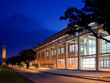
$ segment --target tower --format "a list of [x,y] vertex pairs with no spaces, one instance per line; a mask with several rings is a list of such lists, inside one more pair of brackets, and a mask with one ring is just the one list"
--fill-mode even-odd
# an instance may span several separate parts
[[6,46],[4,44],[2,47],[2,65],[6,65]]

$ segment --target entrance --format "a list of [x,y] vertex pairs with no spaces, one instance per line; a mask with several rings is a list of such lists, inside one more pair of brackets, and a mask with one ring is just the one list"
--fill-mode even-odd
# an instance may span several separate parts
[[100,68],[109,68],[110,61],[109,57],[101,57],[100,64]]

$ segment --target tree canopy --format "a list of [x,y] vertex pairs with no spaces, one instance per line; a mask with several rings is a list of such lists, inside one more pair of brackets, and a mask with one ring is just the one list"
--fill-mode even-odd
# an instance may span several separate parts
[[72,28],[71,31],[67,32],[70,34],[75,34],[75,32],[84,31],[82,30],[87,30],[93,33],[95,37],[102,39],[110,43],[110,40],[107,40],[107,39],[103,37],[104,36],[100,34],[100,35],[95,32],[91,27],[91,26],[88,25],[91,23],[96,23],[98,27],[98,25],[103,25],[103,26],[102,30],[106,31],[110,36],[110,23],[109,25],[110,19],[110,0],[82,0],[85,4],[84,8],[79,9],[75,7],[73,7],[67,8],[67,12],[66,10],[63,17],[62,15],[60,18],[60,20],[64,20],[69,19],[68,27],[75,25],[73,30]]
[[27,49],[29,50],[22,50],[24,51],[20,52],[20,55],[22,59],[22,61],[26,63],[27,65],[27,69],[28,67],[30,62],[35,59],[36,55],[36,52],[31,49]]
[[8,57],[7,64],[9,63],[13,65],[17,65],[21,67],[21,62],[23,62],[27,64],[27,69],[29,67],[29,63],[33,60],[34,60],[36,56],[36,52],[31,49],[26,49],[28,50],[24,50],[19,53],[19,55],[10,57],[9,59]]

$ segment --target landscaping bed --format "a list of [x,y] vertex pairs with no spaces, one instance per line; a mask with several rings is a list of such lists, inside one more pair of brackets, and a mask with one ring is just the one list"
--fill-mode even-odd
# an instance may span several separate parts
[[102,77],[98,79],[101,79],[99,80],[110,81],[110,76],[106,77]]

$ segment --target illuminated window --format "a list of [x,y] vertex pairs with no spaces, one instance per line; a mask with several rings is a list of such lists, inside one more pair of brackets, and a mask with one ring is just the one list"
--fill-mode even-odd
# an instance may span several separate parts
[[51,51],[52,56],[53,55],[53,51]]
[[62,64],[62,58],[61,60],[61,66]]
[[60,58],[59,60],[59,66],[60,64]]
[[64,53],[64,48],[61,48],[61,54]]
[[78,45],[76,45],[76,51],[78,51]]
[[87,49],[86,51],[87,47],[88,46],[84,45],[84,55],[88,54],[87,53]]
[[60,49],[58,49],[58,54],[60,54]]
[[84,39],[84,43],[87,43],[87,41],[88,40]]
[[70,59],[70,66],[71,64],[71,57]]
[[67,60],[67,64],[69,64],[69,57]]
[[83,52],[83,45],[81,45],[81,52]]
[[74,50],[74,45],[70,45],[70,52],[73,52]]
[[72,58],[72,65],[74,65],[74,58]]
[[54,55],[56,55],[56,50],[54,50]]
[[47,56],[49,56],[49,52],[47,52]]
[[64,64],[64,58],[63,60],[63,66]]

